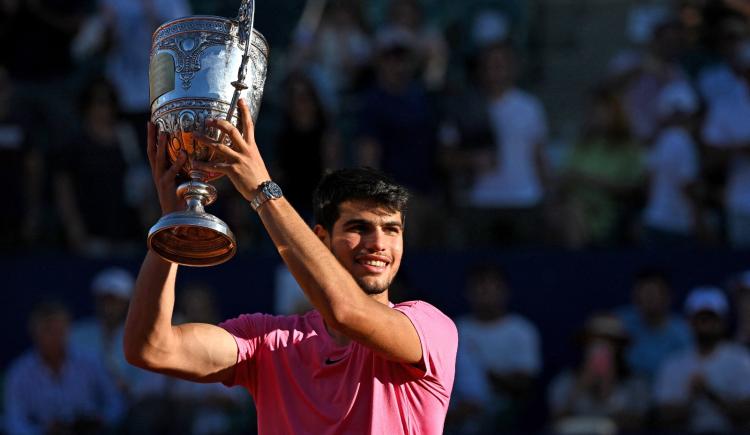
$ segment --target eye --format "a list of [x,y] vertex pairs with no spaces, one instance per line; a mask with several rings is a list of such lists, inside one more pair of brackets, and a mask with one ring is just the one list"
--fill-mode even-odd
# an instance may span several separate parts
[[347,231],[361,234],[366,232],[368,227],[364,224],[356,224],[348,227],[347,226]]
[[384,229],[384,233],[390,235],[397,235],[401,233],[401,227],[399,226],[394,225],[392,226],[386,226]]

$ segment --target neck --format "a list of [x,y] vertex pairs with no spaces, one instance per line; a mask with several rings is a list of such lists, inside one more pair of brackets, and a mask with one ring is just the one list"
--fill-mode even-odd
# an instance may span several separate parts
[[510,88],[510,86],[505,84],[498,83],[494,83],[488,87],[488,96],[492,99],[498,99],[502,97]]
[[664,325],[667,317],[663,315],[653,315],[649,316],[645,314],[643,317],[646,324],[652,329],[656,329]]
[[53,355],[48,355],[40,354],[41,359],[44,365],[47,366],[54,375],[58,375],[61,373],[65,358],[65,354]]
[[698,354],[704,357],[709,355],[715,350],[719,343],[718,341],[713,341],[709,342],[701,343],[699,342],[697,345]]

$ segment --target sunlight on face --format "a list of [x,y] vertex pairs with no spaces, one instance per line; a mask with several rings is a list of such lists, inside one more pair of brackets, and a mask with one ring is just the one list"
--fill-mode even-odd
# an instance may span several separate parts
[[352,275],[360,286],[367,294],[374,295],[386,292],[398,272],[403,252],[403,228],[401,212],[392,212],[366,201],[345,201],[339,207],[340,215],[330,234],[326,234],[324,241],[338,260]]

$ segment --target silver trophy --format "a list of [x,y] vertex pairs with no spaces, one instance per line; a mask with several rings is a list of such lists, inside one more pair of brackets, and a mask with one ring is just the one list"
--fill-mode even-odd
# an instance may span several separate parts
[[205,211],[204,207],[216,200],[216,189],[207,183],[223,175],[191,168],[190,161],[213,161],[219,158],[212,150],[196,141],[198,136],[205,136],[231,147],[230,139],[215,129],[205,127],[205,120],[223,118],[238,126],[236,107],[239,98],[244,98],[248,103],[253,120],[257,120],[266,77],[269,47],[263,35],[254,29],[254,1],[243,0],[236,19],[211,16],[192,16],[165,23],[154,32],[150,58],[149,82],[150,86],[151,118],[158,131],[167,133],[169,158],[173,163],[182,151],[188,154],[188,160],[181,174],[187,181],[178,187],[177,194],[187,202],[186,210],[164,215],[149,231],[148,244],[151,249],[167,260],[189,266],[209,266],[223,263],[232,257],[237,249],[236,239],[226,223]]

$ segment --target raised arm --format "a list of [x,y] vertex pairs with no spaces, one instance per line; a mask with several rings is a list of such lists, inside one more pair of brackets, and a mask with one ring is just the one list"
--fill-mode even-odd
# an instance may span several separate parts
[[[397,361],[415,364],[422,360],[422,350],[420,340],[415,327],[406,315],[367,296],[354,279],[284,198],[266,202],[259,210],[260,218],[285,262],[314,307],[321,313],[329,327],[371,348],[385,357]],[[233,142],[233,149],[220,145],[214,145],[215,149],[224,156],[225,163],[193,163],[197,168],[226,174],[244,198],[250,201],[255,197],[259,185],[270,178],[254,139],[252,120],[245,102],[241,100],[239,106],[244,125],[244,137],[234,126],[223,120],[211,120],[211,125],[227,133]],[[376,250],[380,239],[394,235],[390,232],[402,230],[376,226],[370,229],[372,249]]]
[[[233,375],[233,367],[237,359],[237,346],[232,336],[226,330],[214,325],[196,323],[173,326],[172,322],[175,294],[175,281],[178,267],[149,251],[138,275],[125,326],[124,349],[126,359],[132,364],[145,369],[200,382],[226,381]],[[166,157],[166,138],[163,134],[157,141],[154,126],[150,124],[148,130],[148,154],[163,213],[168,213],[178,209],[180,203],[175,192],[175,176],[185,161],[184,155],[173,165],[169,164]]]

